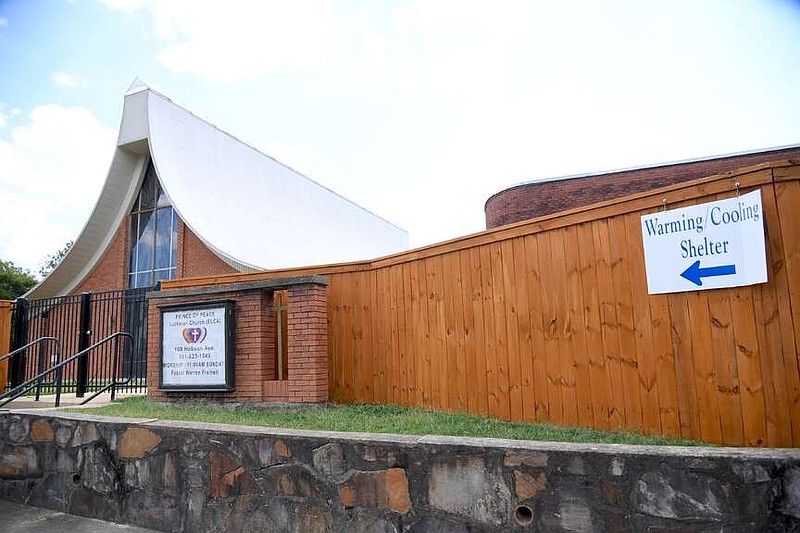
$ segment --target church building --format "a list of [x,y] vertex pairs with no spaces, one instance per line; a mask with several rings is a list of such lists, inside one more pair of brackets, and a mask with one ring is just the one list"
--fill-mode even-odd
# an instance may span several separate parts
[[407,232],[223,131],[137,80],[126,93],[118,140],[107,178],[93,211],[69,253],[53,272],[25,296],[29,299],[47,298],[61,295],[154,286],[160,280],[369,259],[401,251],[408,247]]

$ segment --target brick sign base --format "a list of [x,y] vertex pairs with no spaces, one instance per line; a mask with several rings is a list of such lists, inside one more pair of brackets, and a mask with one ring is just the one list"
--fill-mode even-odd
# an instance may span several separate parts
[[[147,397],[156,400],[202,399],[220,401],[264,403],[322,403],[328,401],[327,315],[326,298],[328,278],[320,275],[286,278],[184,289],[156,291],[148,295],[148,384],[159,384],[159,370],[160,306],[200,303],[211,301],[228,300],[235,302],[235,390],[228,392],[169,392],[150,385]],[[274,293],[284,289],[288,294],[287,309],[288,341],[284,351],[288,360],[288,374],[284,380],[278,379],[275,357],[275,338]]]

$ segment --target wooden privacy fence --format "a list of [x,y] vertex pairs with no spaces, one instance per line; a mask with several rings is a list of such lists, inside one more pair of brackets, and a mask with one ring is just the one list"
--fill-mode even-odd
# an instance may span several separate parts
[[[797,348],[800,344],[800,161],[787,161],[762,165],[504,227],[436,245],[366,262],[163,282],[166,289],[312,273],[331,276],[328,295],[331,398],[337,402],[387,403],[480,414],[509,420],[542,421],[607,429],[629,428],[720,443],[756,446],[800,446],[800,379]],[[670,209],[729,197],[741,193],[761,188],[768,245],[769,283],[745,287],[648,296],[639,216],[660,209],[665,199]]]
[[[12,301],[0,300],[0,356],[8,354],[10,349],[11,328],[12,306]],[[4,392],[8,379],[8,373],[9,363],[7,359],[0,363],[0,393]]]

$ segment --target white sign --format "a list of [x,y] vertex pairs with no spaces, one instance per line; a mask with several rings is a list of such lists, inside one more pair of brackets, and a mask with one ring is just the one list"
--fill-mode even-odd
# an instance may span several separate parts
[[719,201],[645,215],[641,217],[642,233],[649,294],[656,294],[741,286],[767,282],[767,274],[763,214],[760,189],[747,194]]
[[222,305],[218,307],[186,308],[175,310],[162,310],[162,321],[161,386],[167,388],[181,387],[200,388],[226,387],[226,307]]

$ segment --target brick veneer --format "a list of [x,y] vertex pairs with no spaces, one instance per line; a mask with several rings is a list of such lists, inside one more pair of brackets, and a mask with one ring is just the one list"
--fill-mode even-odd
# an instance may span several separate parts
[[671,164],[640,169],[628,170],[555,180],[522,184],[499,192],[489,198],[485,205],[486,228],[488,229],[632,194],[730,171],[735,169],[767,162],[781,160],[800,159],[800,146],[784,149],[722,157],[700,161]]
[[178,278],[184,278],[233,273],[239,272],[222,260],[203,243],[198,236],[181,221],[179,221],[178,262]]
[[[122,289],[127,287],[130,224],[127,216],[120,225],[114,238],[97,265],[72,293],[93,292]],[[177,251],[177,278],[195,277],[209,275],[236,273],[237,271],[212,252],[180,219],[179,221]]]
[[[150,294],[148,304],[148,360],[147,364],[148,396],[154,400],[207,399],[226,402],[285,403],[319,403],[328,401],[327,309],[326,299],[328,279],[320,276],[304,276],[297,278],[287,278],[219,286],[209,286],[190,289],[164,290]],[[235,392],[171,392],[158,390],[159,376],[159,344],[160,332],[159,307],[166,305],[209,302],[219,300],[231,300],[235,302]],[[275,339],[275,324],[273,308],[273,292],[282,289],[288,290],[288,345],[286,351],[288,359],[288,379],[278,382],[274,357]]]
[[90,273],[71,293],[76,294],[84,292],[95,292],[121,289],[127,287],[128,261],[129,221],[127,217],[120,225],[113,240],[98,263]]

